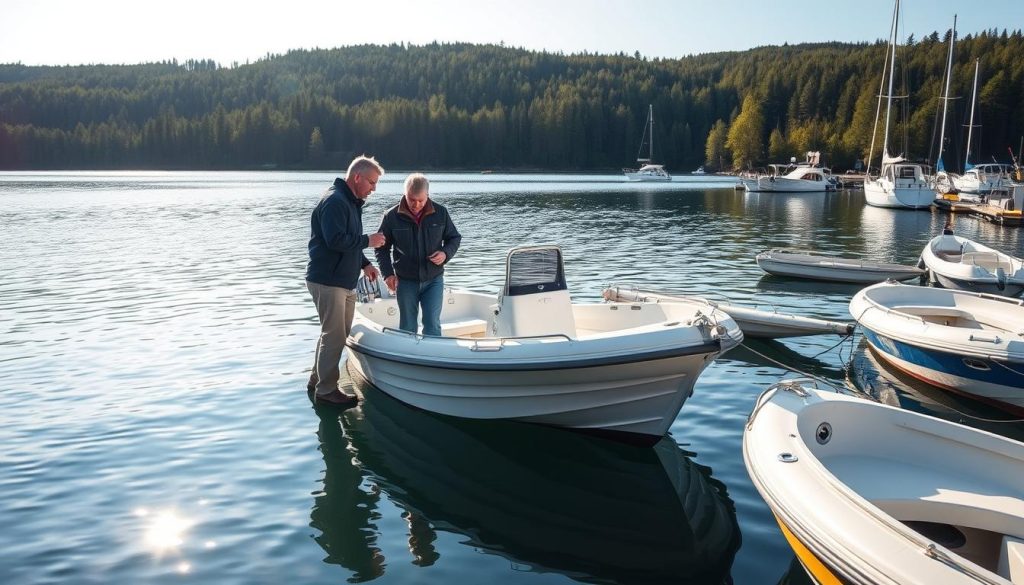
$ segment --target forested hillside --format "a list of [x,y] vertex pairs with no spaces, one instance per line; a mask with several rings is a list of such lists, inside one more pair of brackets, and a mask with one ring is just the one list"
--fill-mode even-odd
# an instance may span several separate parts
[[[245,168],[340,168],[354,153],[372,153],[390,167],[580,170],[616,169],[634,163],[649,104],[654,104],[655,159],[682,173],[706,162],[719,169],[744,168],[814,150],[824,151],[825,162],[843,170],[868,152],[886,44],[878,43],[762,47],[743,52],[706,54],[677,59],[647,59],[638,55],[554,54],[488,45],[364,46],[273,54],[255,63],[225,68],[210,61],[113,66],[30,67],[17,64],[0,65],[0,169]],[[952,94],[959,96],[949,117],[947,169],[963,164],[965,127],[975,58],[981,63],[973,161],[1006,159],[1024,134],[1024,40],[1020,32],[992,31],[964,37],[957,42]],[[899,63],[906,66],[898,80],[907,114],[893,134],[899,151],[921,160],[935,157],[936,116],[947,48],[940,33],[904,46]]]

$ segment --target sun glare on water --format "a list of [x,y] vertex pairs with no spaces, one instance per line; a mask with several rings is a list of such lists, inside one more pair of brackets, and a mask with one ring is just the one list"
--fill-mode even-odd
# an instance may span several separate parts
[[136,515],[144,517],[152,517],[145,533],[145,541],[147,548],[158,554],[179,548],[184,542],[187,531],[194,523],[172,511],[165,511],[152,515],[147,510],[137,510]]

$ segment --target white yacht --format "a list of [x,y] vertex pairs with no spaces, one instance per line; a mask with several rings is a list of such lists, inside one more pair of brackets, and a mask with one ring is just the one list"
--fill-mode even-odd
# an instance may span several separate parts
[[819,166],[820,152],[808,152],[805,162],[797,164],[794,158],[789,165],[783,165],[773,164],[768,166],[769,172],[750,177],[741,177],[740,181],[747,192],[818,192],[822,193],[836,190],[836,182],[832,177],[829,169]]
[[953,177],[953,181],[957,189],[962,193],[981,195],[987,195],[999,190],[1009,183],[1011,165],[996,163],[985,163],[972,166],[961,175]]

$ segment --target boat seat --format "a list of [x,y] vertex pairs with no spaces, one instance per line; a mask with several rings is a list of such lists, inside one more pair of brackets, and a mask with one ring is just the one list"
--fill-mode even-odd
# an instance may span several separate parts
[[902,521],[927,521],[982,529],[1024,540],[1024,492],[1021,488],[1007,489],[1016,480],[1007,478],[1009,483],[991,485],[975,478],[939,472],[932,469],[895,460],[884,464],[878,458],[850,456],[829,465],[830,469],[857,493],[892,516]]
[[442,322],[441,327],[442,336],[447,337],[471,336],[486,333],[487,321],[476,318],[446,322]]
[[1006,262],[1000,262],[1000,258],[997,254],[990,252],[970,252],[962,254],[961,263],[978,266],[988,270],[993,271],[1001,266],[1005,268],[1013,268]]
[[893,306],[892,310],[912,315],[919,316],[951,317],[954,318],[974,319],[974,315],[964,310],[953,307],[933,305],[908,305],[904,306]]
[[495,320],[497,336],[504,337],[564,336],[576,339],[577,334],[573,311],[568,290],[555,290],[550,292],[522,295],[506,295],[501,298]]

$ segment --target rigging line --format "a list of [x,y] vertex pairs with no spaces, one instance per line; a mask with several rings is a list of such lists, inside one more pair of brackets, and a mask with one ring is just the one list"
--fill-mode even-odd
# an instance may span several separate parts
[[994,363],[1020,376],[1024,376],[1024,372],[1019,371],[1007,365],[995,360],[989,360]]
[[839,388],[832,382],[821,377],[803,371],[790,366],[772,358],[752,348],[745,343],[741,343],[740,345],[749,351],[776,365],[785,370],[793,372],[822,383],[838,392]]
[[[847,335],[842,337],[839,342],[828,348],[810,357],[810,359],[814,359],[838,347],[848,340],[846,338],[853,336],[853,331]],[[842,359],[841,352],[840,353],[840,359]]]

